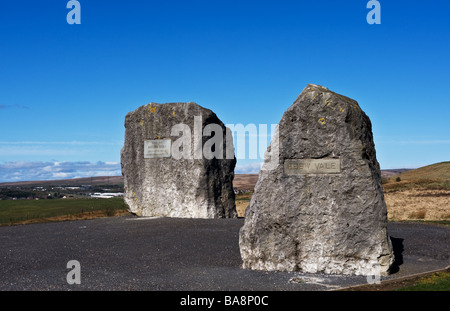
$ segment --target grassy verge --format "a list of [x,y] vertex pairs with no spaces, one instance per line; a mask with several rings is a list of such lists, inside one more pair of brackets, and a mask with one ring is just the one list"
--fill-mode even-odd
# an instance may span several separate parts
[[69,199],[47,200],[0,200],[0,226],[50,221],[57,221],[79,219],[85,219],[117,215],[126,213],[127,209],[122,198],[112,198],[108,199]]
[[416,284],[415,284],[397,289],[397,291],[450,291],[450,272],[446,271],[441,272],[436,272],[429,276],[418,279]]
[[392,279],[383,281],[379,284],[368,284],[341,289],[339,291],[450,291],[450,267],[439,271],[424,273],[421,275],[409,276],[396,279]]

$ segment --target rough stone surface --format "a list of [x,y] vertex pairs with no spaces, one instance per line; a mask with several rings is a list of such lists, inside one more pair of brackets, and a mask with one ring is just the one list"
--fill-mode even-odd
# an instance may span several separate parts
[[[121,162],[125,188],[124,199],[131,212],[141,216],[156,216],[194,218],[228,218],[237,217],[234,201],[235,197],[232,184],[234,176],[234,169],[236,162],[233,149],[231,159],[226,159],[226,142],[227,129],[213,112],[194,103],[175,103],[159,104],[151,103],[127,114],[125,121],[125,142],[121,152]],[[172,153],[166,157],[144,158],[144,140],[171,140]],[[223,135],[223,156],[221,160],[218,156],[208,160],[203,156],[202,145],[216,135]],[[202,136],[204,127],[210,124],[219,126],[223,133],[211,132],[209,136]],[[189,128],[190,133],[174,131],[174,125],[183,124]],[[182,137],[189,138],[190,145],[175,144]],[[180,158],[173,155],[176,150],[188,152]],[[215,146],[210,149],[217,148],[221,146]],[[179,148],[174,151],[175,145]],[[232,143],[228,147],[233,148]]]
[[[273,140],[267,151],[278,147],[279,153],[278,164],[272,169],[265,169],[266,163],[260,173],[249,207],[246,212],[244,225],[240,231],[240,250],[244,268],[263,270],[301,271],[311,273],[357,274],[362,275],[387,274],[394,260],[391,242],[387,232],[387,212],[382,190],[379,164],[376,159],[370,120],[361,109],[356,101],[330,91],[325,87],[309,84],[282,117],[275,134],[279,141]],[[327,163],[335,168],[326,174],[326,166],[316,172],[301,169],[306,164]]]

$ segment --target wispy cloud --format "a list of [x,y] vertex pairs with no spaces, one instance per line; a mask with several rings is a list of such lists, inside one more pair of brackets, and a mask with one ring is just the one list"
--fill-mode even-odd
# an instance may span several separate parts
[[24,109],[29,110],[30,108],[30,107],[23,105],[15,104],[3,105],[5,104],[0,104],[0,109],[6,109],[11,108]]
[[236,165],[235,172],[237,174],[255,174],[259,173],[263,163],[261,162],[253,162],[251,163],[243,164],[239,165],[241,164]]
[[41,180],[66,179],[85,177],[106,176],[116,176],[121,175],[121,167],[119,162],[89,162],[85,161],[75,162],[37,162],[15,161],[0,164],[0,182],[13,182],[18,181]]
[[100,152],[106,153],[112,150],[120,150],[120,148],[124,143],[120,141],[0,141],[0,155],[3,160],[15,159],[31,156],[39,156],[52,158],[72,156],[85,157],[90,154],[97,154]]

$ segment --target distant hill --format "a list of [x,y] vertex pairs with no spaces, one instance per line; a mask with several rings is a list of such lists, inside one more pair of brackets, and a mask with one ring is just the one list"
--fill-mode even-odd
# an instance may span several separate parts
[[96,177],[79,178],[69,179],[54,180],[38,181],[28,181],[14,182],[0,183],[0,187],[17,186],[24,186],[28,187],[35,186],[33,187],[40,186],[67,186],[96,185],[110,185],[123,184],[123,176],[100,176]]
[[402,168],[404,169],[382,169],[381,172],[381,177],[384,178],[389,178],[396,175],[400,174],[407,171],[412,170],[410,169]]
[[427,180],[432,181],[430,180],[437,181],[450,181],[450,161],[446,161],[448,162],[443,162],[421,167],[417,169],[405,171],[400,174],[395,175],[390,178],[394,179],[398,177],[403,181],[422,181]]
[[[450,162],[443,162],[416,169],[397,169],[381,170],[381,176],[385,178],[395,178],[400,176],[402,180],[432,179],[433,180],[450,180]],[[67,186],[96,185],[112,185],[123,184],[123,176],[99,176],[97,177],[93,177],[57,180],[35,181],[28,181],[14,182],[0,183],[0,187],[17,186],[25,186],[29,187],[34,186]],[[235,174],[233,185],[241,189],[253,190],[258,178],[258,174]]]
[[253,191],[253,190],[258,178],[258,174],[235,174],[235,176],[233,182],[233,186],[238,188],[240,190],[249,190]]
[[384,192],[415,189],[442,190],[450,190],[450,162],[441,162],[416,169],[410,170],[404,172],[390,177],[383,182],[383,188]]
[[[0,183],[0,187],[7,187],[11,186],[16,187],[27,187],[50,186],[74,186],[89,185],[93,186],[98,185],[121,185],[124,183],[123,176],[100,176],[98,177],[79,178],[71,179],[54,180],[40,181],[28,181],[14,182]],[[257,180],[259,174],[236,174],[234,180],[233,185],[241,190],[245,189],[249,190],[253,190]]]

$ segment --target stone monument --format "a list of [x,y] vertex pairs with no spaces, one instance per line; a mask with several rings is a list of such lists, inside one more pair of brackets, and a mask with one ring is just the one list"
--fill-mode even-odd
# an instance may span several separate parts
[[272,153],[271,168],[265,162],[259,175],[250,204],[246,211],[244,225],[240,231],[240,250],[244,268],[260,270],[298,271],[313,273],[372,275],[376,274],[385,275],[393,263],[393,250],[387,231],[387,211],[382,190],[380,169],[377,161],[370,120],[354,100],[335,93],[322,86],[309,84],[283,115],[266,154]]
[[125,142],[121,152],[121,161],[125,192],[124,199],[131,212],[139,216],[157,216],[191,218],[228,218],[237,217],[234,200],[235,196],[233,189],[234,168],[236,163],[231,133],[212,111],[190,102],[186,103],[147,104],[127,114],[125,120]]

